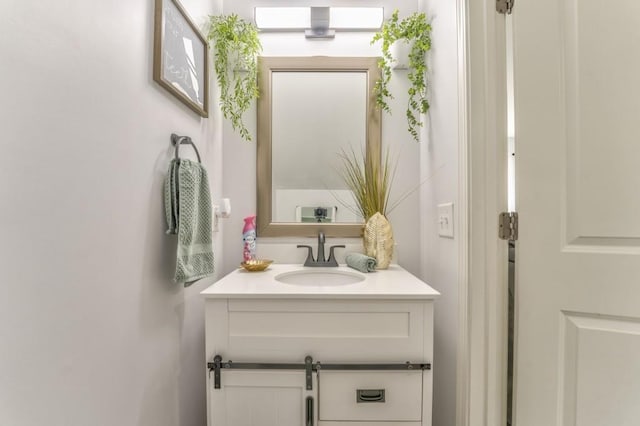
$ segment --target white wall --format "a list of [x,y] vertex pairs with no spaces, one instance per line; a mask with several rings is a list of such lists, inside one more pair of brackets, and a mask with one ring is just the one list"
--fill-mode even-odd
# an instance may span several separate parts
[[[226,273],[236,268],[241,259],[242,248],[241,235],[244,217],[256,213],[256,185],[255,181],[256,141],[249,143],[242,141],[226,122],[224,128],[224,165],[235,165],[224,169],[224,196],[231,198],[234,206],[233,217],[224,222],[224,249],[226,254],[223,269]],[[370,46],[373,33],[337,33],[334,40],[308,40],[300,33],[262,33],[263,56],[310,56],[315,55],[338,56],[380,56],[379,46]],[[420,173],[420,145],[414,142],[406,130],[406,120],[404,114],[406,98],[399,94],[391,103],[394,115],[383,115],[382,128],[383,149],[390,145],[392,155],[398,158],[398,167],[392,195],[398,196],[418,186]],[[416,236],[420,225],[419,202],[419,192],[415,191],[389,215],[397,245],[398,263],[415,274],[420,274],[420,241]],[[246,19],[252,19],[253,5],[279,4],[275,1],[236,0],[224,3],[224,13],[237,13]],[[394,1],[386,0],[377,3],[384,6],[388,16],[396,7],[402,14],[409,14],[417,9],[417,0]],[[282,256],[282,240],[258,238],[259,251],[264,256],[271,256],[270,246]],[[399,71],[399,77],[393,80],[391,89],[400,94],[406,93],[407,82],[403,75],[407,71]],[[254,105],[244,116],[250,130],[255,136],[256,112]],[[293,241],[288,258],[290,262],[297,262],[299,257]],[[358,238],[345,241],[360,246]],[[351,3],[365,5],[363,1]],[[321,3],[331,5],[331,0]],[[306,244],[316,244],[312,239]],[[334,0],[334,4],[344,4]]]
[[[221,146],[217,112],[211,119],[201,119],[152,81],[153,0],[134,0],[126,2],[5,0],[0,17],[0,107],[1,150],[0,185],[0,222],[3,226],[0,262],[3,273],[0,285],[0,425],[103,426],[201,426],[205,424],[205,393],[203,312],[198,285],[185,289],[171,282],[175,253],[175,239],[166,235],[161,194],[162,182],[171,154],[169,136],[172,131],[193,137],[209,170],[214,198],[221,194]],[[198,22],[217,9],[207,0],[185,0],[181,1]],[[215,248],[220,265],[222,250]]]
[[[446,0],[421,1],[420,10],[425,11],[432,20],[432,49],[429,62],[431,78],[431,106],[428,116],[428,126],[424,132],[426,139],[421,146],[421,173],[426,182],[421,189],[420,209],[422,213],[421,247],[423,262],[421,266],[421,277],[441,293],[435,309],[434,382],[434,426],[449,426],[455,424],[456,398],[458,311],[458,255],[460,238],[467,238],[459,233],[459,216],[460,206],[458,202],[459,173],[458,160],[458,130],[459,126],[458,109],[458,53],[456,1]],[[437,204],[454,202],[454,239],[438,237],[438,223]]]
[[[406,0],[402,2],[380,1],[388,15],[397,7],[403,17],[416,10],[426,11],[433,24],[433,45],[430,57],[431,79],[431,108],[427,118],[421,143],[416,144],[407,132],[404,111],[406,107],[406,71],[395,70],[391,88],[396,97],[390,104],[395,114],[391,116],[384,114],[382,124],[383,146],[390,146],[399,163],[394,191],[397,196],[423,183],[418,190],[389,215],[398,247],[398,263],[427,282],[442,293],[435,310],[434,400],[433,426],[450,426],[455,424],[457,343],[458,323],[458,266],[459,234],[453,239],[439,238],[437,232],[437,204],[454,202],[454,227],[458,230],[458,52],[456,2],[448,0]],[[225,231],[224,249],[226,254],[223,269],[226,272],[236,268],[240,260],[242,245],[241,240],[242,218],[255,213],[255,142],[245,143],[224,123],[225,163],[242,167],[224,167],[224,195],[232,198],[234,205],[234,217],[224,223]],[[333,41],[308,41],[301,33],[288,34],[261,34],[265,56],[327,55],[379,56],[379,50],[369,45],[371,33],[348,34],[338,33]],[[258,255],[280,261],[301,262],[305,253],[296,253],[294,246],[300,239],[270,239],[258,238]],[[274,1],[237,0],[224,3],[225,13],[235,12],[250,19],[253,6],[278,3]],[[255,109],[251,109],[244,117],[255,135]],[[349,242],[358,248],[359,240],[354,239]]]
[[[219,276],[235,268],[240,258],[242,217],[255,213],[255,143],[242,142],[226,122],[222,123],[212,98],[212,119],[201,119],[152,81],[153,0],[136,0],[124,3],[10,0],[0,15],[0,125],[2,130],[0,180],[0,223],[4,224],[0,262],[4,272],[0,287],[0,425],[76,425],[199,426],[205,424],[205,387],[202,303],[198,294],[204,284],[184,289],[171,282],[175,241],[164,234],[161,187],[171,152],[168,139],[171,131],[189,135],[195,140],[209,170],[214,201],[226,196],[232,198],[233,217],[222,221],[214,245]],[[426,7],[421,0],[381,1],[388,13],[397,6],[406,15],[420,6],[434,17],[433,93],[428,132],[421,145],[413,142],[405,129],[402,97],[393,102],[394,115],[383,117],[383,140],[401,160],[394,188],[396,195],[417,185],[421,178],[433,177],[390,215],[399,247],[400,264],[420,276],[443,293],[436,307],[434,426],[453,425],[455,394],[455,342],[457,326],[456,240],[442,240],[435,237],[435,204],[457,200],[457,116],[455,16],[454,1],[433,0]],[[334,41],[308,41],[300,34],[264,35],[265,54],[378,56],[377,48],[369,46],[370,34],[339,34]],[[298,241],[284,239],[260,242],[259,253],[272,254],[277,261],[301,261],[302,251],[291,258],[291,249]],[[207,14],[222,11],[222,1],[181,0],[199,25]],[[248,18],[255,1],[244,0],[225,3],[225,13],[236,11]],[[406,81],[395,77],[393,91],[404,92]],[[254,108],[246,116],[251,129],[256,128]],[[353,4],[372,3],[354,0]]]

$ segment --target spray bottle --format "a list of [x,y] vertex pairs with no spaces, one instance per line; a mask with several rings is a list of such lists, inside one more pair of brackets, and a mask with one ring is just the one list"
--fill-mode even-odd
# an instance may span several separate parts
[[250,260],[255,259],[256,243],[256,229],[255,220],[256,216],[249,216],[244,218],[243,239],[243,259],[245,262]]

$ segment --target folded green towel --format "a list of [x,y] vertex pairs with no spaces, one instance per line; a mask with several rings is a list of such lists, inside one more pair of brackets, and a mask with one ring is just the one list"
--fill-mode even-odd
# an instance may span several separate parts
[[376,259],[365,255],[360,253],[349,253],[345,259],[348,266],[355,269],[365,273],[368,272],[372,272],[376,269],[377,263]]
[[196,280],[214,274],[214,260],[212,246],[212,206],[207,173],[200,163],[184,159],[175,159],[171,161],[164,186],[165,212],[168,229],[166,234],[177,234],[178,238],[176,267],[174,281],[188,286]]

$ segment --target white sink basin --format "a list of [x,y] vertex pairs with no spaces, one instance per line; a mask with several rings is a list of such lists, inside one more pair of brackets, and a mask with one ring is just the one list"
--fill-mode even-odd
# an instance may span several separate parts
[[353,284],[359,282],[364,281],[365,277],[360,273],[341,270],[325,269],[305,269],[281,273],[275,276],[275,280],[285,284],[289,284],[307,286],[339,286]]

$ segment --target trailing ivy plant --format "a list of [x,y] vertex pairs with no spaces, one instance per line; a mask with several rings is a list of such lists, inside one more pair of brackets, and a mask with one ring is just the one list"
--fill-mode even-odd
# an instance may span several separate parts
[[242,19],[235,14],[225,15],[209,16],[209,27],[207,38],[212,43],[214,51],[214,66],[218,84],[220,88],[220,105],[224,118],[230,121],[234,130],[238,131],[241,137],[248,141],[252,140],[251,136],[242,119],[243,114],[249,107],[254,99],[258,99],[259,93],[257,82],[257,58],[262,49],[256,26]]
[[427,68],[425,62],[425,55],[431,48],[431,26],[427,21],[426,14],[416,12],[401,21],[398,16],[398,10],[395,10],[390,18],[384,22],[381,30],[374,35],[371,44],[382,40],[382,56],[378,62],[378,66],[381,70],[381,77],[376,83],[374,88],[377,106],[387,113],[392,113],[386,99],[394,99],[389,89],[389,84],[392,74],[392,67],[394,60],[390,51],[391,44],[398,41],[405,41],[410,44],[408,80],[411,84],[408,93],[408,103],[406,113],[408,129],[414,140],[419,141],[418,128],[423,125],[420,119],[420,114],[425,114],[429,108],[429,103],[427,97]]

